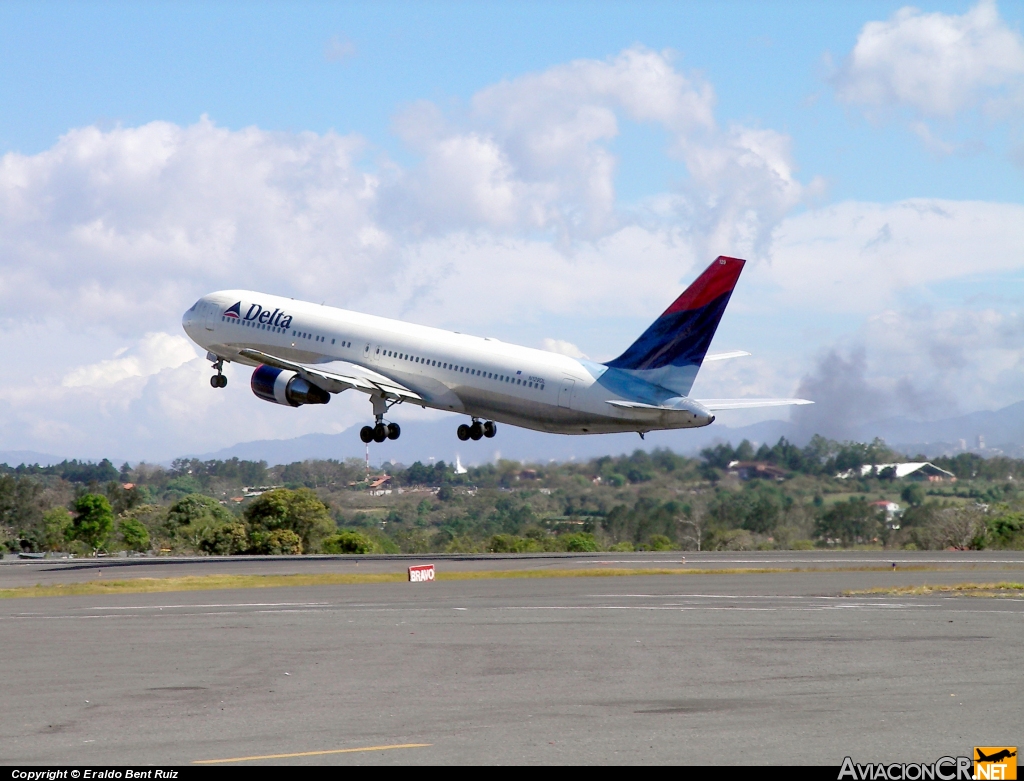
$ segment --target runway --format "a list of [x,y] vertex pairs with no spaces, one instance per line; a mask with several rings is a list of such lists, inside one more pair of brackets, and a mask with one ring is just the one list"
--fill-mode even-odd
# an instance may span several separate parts
[[[167,764],[235,760],[232,764],[497,763],[566,763],[839,764],[847,754],[857,761],[932,761],[945,754],[967,753],[973,745],[1020,744],[1018,688],[1024,632],[1024,600],[1015,598],[842,596],[842,591],[880,585],[1023,579],[1024,557],[1015,554],[930,554],[940,569],[887,572],[813,569],[786,573],[467,581],[2,600],[0,606],[4,667],[0,752],[5,763]],[[300,571],[283,563],[270,562],[267,572]],[[405,562],[362,562],[358,566],[398,566]]]

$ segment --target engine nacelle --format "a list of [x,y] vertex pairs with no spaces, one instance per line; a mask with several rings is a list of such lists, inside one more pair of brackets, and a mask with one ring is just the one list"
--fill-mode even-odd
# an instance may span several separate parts
[[296,407],[306,404],[327,404],[330,400],[330,394],[321,388],[309,383],[294,372],[262,365],[254,371],[251,380],[251,388],[255,395],[262,399],[274,403]]

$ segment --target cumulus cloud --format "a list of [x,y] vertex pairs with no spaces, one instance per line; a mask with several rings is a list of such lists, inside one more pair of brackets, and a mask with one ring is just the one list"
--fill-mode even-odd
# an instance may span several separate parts
[[588,358],[574,343],[558,339],[544,338],[542,344],[543,349],[547,351],[575,358]]
[[106,326],[130,336],[146,330],[164,330],[198,294],[216,288],[259,282],[312,297],[323,291],[325,279],[356,294],[373,284],[359,268],[381,260],[390,250],[387,237],[372,220],[377,179],[359,171],[354,163],[364,144],[357,138],[334,135],[268,133],[254,128],[232,132],[203,119],[188,128],[162,122],[104,132],[92,126],[68,132],[52,149],[30,156],[7,152],[0,160],[0,301],[5,319],[23,321],[51,315]]
[[772,266],[755,267],[748,273],[758,284],[775,289],[774,302],[806,311],[862,313],[867,314],[895,306],[906,291],[964,277],[1007,273],[1018,269],[1024,253],[1024,209],[1022,205],[934,199],[911,199],[891,204],[844,202],[788,217],[776,232]]
[[120,348],[114,358],[75,368],[63,377],[61,385],[67,388],[87,386],[97,387],[114,385],[125,379],[136,377],[147,377],[169,368],[175,368],[197,357],[197,352],[192,342],[183,336],[160,333],[151,333],[145,335],[133,348]]
[[[325,408],[295,410],[260,402],[246,389],[247,369],[228,366],[229,386],[224,392],[208,387],[209,366],[180,334],[180,316],[199,295],[219,288],[252,288],[453,329],[493,334],[567,353],[583,343],[591,355],[618,354],[717,253],[771,257],[772,262],[750,263],[729,317],[789,311],[870,313],[894,306],[903,290],[928,280],[962,277],[966,257],[975,273],[999,273],[1013,267],[1024,249],[1022,206],[918,200],[889,205],[849,203],[794,215],[818,185],[799,180],[787,136],[772,129],[716,123],[711,85],[677,65],[671,54],[634,47],[606,60],[581,60],[486,87],[458,111],[421,101],[403,111],[395,125],[416,161],[398,166],[357,136],[222,129],[206,118],[186,127],[160,121],[133,128],[77,128],[39,155],[5,154],[0,162],[0,343],[20,374],[0,391],[0,445],[73,455],[162,458],[217,449],[243,439],[284,437],[343,428],[370,415],[365,397],[343,394]],[[623,121],[654,123],[668,134],[666,153],[682,161],[689,175],[681,187],[625,208],[615,199],[613,142]],[[798,360],[780,361],[767,350],[757,360],[716,364],[701,373],[705,396],[791,394],[803,370]],[[598,312],[637,323],[615,344],[568,332],[549,337],[552,316],[568,323]]]
[[1001,18],[994,0],[982,0],[964,14],[925,13],[913,7],[903,7],[887,21],[871,21],[862,28],[854,48],[833,76],[832,83],[841,100],[877,113],[904,107],[923,117],[951,117],[961,111],[990,104],[994,106],[1011,91],[1020,87],[1024,78],[1024,38]]
[[670,137],[667,153],[684,162],[690,178],[681,190],[647,205],[645,217],[686,224],[690,241],[705,255],[713,245],[715,253],[767,254],[771,232],[782,217],[819,187],[803,185],[796,176],[788,137],[775,131],[738,125],[720,129],[714,117],[715,92],[701,76],[677,69],[671,52],[655,52],[637,45],[607,60],[581,60],[492,85],[475,94],[463,111],[444,113],[433,103],[417,102],[396,119],[396,131],[424,156],[421,164],[391,182],[396,219],[424,230],[466,229],[481,225],[503,232],[553,230],[564,248],[574,241],[599,239],[637,220],[637,214],[625,215],[617,205],[614,182],[617,162],[609,147],[624,120],[659,125]]

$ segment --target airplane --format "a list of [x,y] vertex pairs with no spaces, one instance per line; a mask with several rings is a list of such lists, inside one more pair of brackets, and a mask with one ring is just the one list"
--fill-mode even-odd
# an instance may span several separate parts
[[975,750],[977,757],[975,761],[980,762],[992,762],[996,763],[1002,760],[1017,756],[1017,752],[1005,748],[997,752],[990,756],[986,756],[980,749],[976,747]]
[[359,430],[364,443],[399,439],[401,427],[384,419],[395,404],[409,404],[470,416],[455,432],[461,441],[495,437],[498,422],[545,432],[579,435],[635,431],[642,437],[649,431],[703,427],[715,421],[715,411],[812,403],[802,399],[691,399],[688,394],[704,361],[750,355],[742,350],[709,355],[707,351],[746,261],[720,255],[620,357],[601,363],[445,330],[252,291],[228,289],[203,296],[182,316],[185,333],[206,351],[216,373],[210,380],[213,388],[226,388],[225,361],[256,367],[249,383],[257,398],[291,407],[329,403],[331,395],[353,389],[368,395],[376,423]]

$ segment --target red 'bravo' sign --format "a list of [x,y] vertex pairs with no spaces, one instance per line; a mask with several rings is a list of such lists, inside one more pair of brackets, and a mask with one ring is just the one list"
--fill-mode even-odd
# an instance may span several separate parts
[[422,582],[433,581],[435,576],[434,569],[434,565],[429,564],[427,565],[417,565],[408,567],[409,582]]

